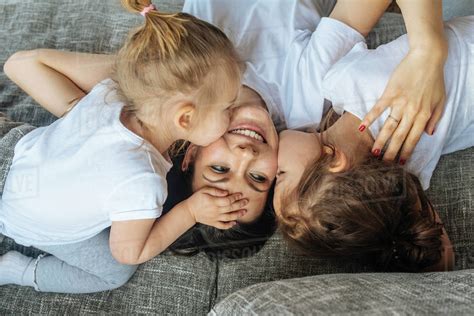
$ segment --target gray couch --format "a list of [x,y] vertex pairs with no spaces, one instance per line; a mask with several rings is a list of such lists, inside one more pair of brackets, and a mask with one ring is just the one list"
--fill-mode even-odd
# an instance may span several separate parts
[[[80,313],[123,314],[205,314],[209,312],[217,314],[425,314],[474,314],[474,210],[473,206],[474,186],[474,150],[470,149],[443,157],[435,173],[429,194],[447,228],[455,248],[456,262],[455,272],[416,274],[401,274],[371,273],[370,268],[354,263],[301,257],[290,251],[277,231],[258,254],[244,259],[231,259],[211,258],[202,253],[192,257],[181,257],[166,253],[142,265],[128,284],[118,290],[87,295],[73,295],[38,293],[32,289],[13,286],[0,286],[0,314],[76,314]],[[124,12],[117,1],[76,0],[1,0],[0,5],[0,42],[3,48],[0,52],[0,66],[9,55],[18,50],[46,47],[97,53],[107,53],[116,51],[130,26],[140,22],[141,17]],[[0,73],[0,109],[14,119],[40,126],[49,124],[55,119],[24,94]],[[389,14],[368,38],[371,47],[387,41],[404,32],[403,23],[399,15]],[[37,250],[17,245],[7,237],[0,245],[0,255],[13,248],[30,255],[38,254]],[[161,10],[179,11],[183,0],[154,1]]]

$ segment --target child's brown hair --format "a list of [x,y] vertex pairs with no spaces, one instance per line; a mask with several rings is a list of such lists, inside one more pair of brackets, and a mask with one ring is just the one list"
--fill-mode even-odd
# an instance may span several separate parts
[[418,179],[395,163],[388,163],[368,155],[364,162],[349,167],[347,171],[336,173],[329,170],[335,158],[335,152],[333,147],[331,153],[323,151],[322,157],[312,163],[305,171],[296,189],[287,195],[282,202],[281,215],[279,219],[279,225],[283,234],[290,243],[307,255],[335,257],[344,257],[361,261],[383,271],[418,271],[436,264],[440,261],[442,254],[441,246],[442,224],[437,223],[433,208],[422,189]]
[[[240,77],[241,71],[237,54],[232,44],[225,34],[216,27],[191,15],[184,13],[169,14],[160,12],[159,8],[145,13],[143,25],[132,31],[118,54],[113,78],[119,85],[119,92],[127,101],[123,112],[133,113],[141,121],[154,121],[155,116],[164,110],[161,106],[174,95],[181,94],[193,96],[193,100],[199,108],[209,106],[219,93],[231,86],[240,85]],[[152,3],[148,0],[122,0],[122,5],[129,11],[138,14]],[[197,111],[203,115],[206,111]]]

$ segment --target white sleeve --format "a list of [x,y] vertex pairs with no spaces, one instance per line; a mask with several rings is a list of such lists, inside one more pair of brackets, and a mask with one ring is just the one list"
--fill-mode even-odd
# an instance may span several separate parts
[[106,200],[104,207],[105,211],[108,212],[111,221],[122,221],[144,219],[152,219],[160,217],[162,212],[162,208],[167,196],[167,184],[165,179],[156,174],[146,174],[137,176],[122,183],[116,186]]
[[358,32],[344,23],[334,19],[324,17],[321,21],[316,30],[312,35],[309,43],[303,53],[302,59],[308,63],[308,66],[313,66],[317,71],[313,73],[318,77],[319,81],[323,78],[331,66],[333,65],[343,57],[359,42],[365,42],[364,37]]
[[347,25],[341,22],[331,18],[322,18],[316,30],[312,33],[302,31],[300,35],[295,40],[292,46],[286,67],[286,85],[284,93],[285,115],[287,122],[288,128],[302,128],[310,126],[318,125],[321,121],[324,109],[323,84],[323,80],[329,69],[343,57],[358,43],[365,42],[364,37],[358,32]]

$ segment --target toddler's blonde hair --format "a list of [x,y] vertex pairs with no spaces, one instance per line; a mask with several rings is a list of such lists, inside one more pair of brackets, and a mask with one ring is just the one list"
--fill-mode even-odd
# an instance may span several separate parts
[[[185,13],[168,14],[160,12],[159,9],[150,11],[144,16],[145,23],[131,32],[128,38],[118,54],[113,78],[119,85],[118,92],[125,100],[124,112],[134,114],[141,123],[152,122],[156,125],[160,124],[158,118],[164,109],[162,105],[178,94],[191,97],[200,115],[205,115],[204,108],[211,105],[218,95],[225,89],[232,88],[239,84],[241,71],[237,54],[231,42],[223,32],[213,25]],[[139,13],[152,3],[146,0],[122,0],[122,5],[130,12]]]

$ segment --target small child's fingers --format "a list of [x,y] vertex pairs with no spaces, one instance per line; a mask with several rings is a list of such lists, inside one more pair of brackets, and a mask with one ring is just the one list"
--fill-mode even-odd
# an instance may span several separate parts
[[207,187],[203,189],[203,193],[209,194],[209,195],[217,197],[225,197],[228,195],[228,191],[219,189],[214,187]]
[[236,221],[238,219],[245,215],[247,211],[245,210],[240,210],[229,213],[219,215],[219,221],[226,222]]
[[228,208],[232,206],[233,204],[242,199],[243,195],[240,193],[236,193],[223,197],[219,197],[217,200],[217,205],[221,207],[226,207]]
[[229,213],[243,209],[249,202],[249,200],[247,199],[242,199],[240,200],[235,201],[230,205],[222,206],[221,209],[221,213]]
[[238,201],[242,199],[243,196],[242,193],[235,193],[233,194],[232,194],[228,196],[227,197],[228,201],[228,205],[231,205]]

